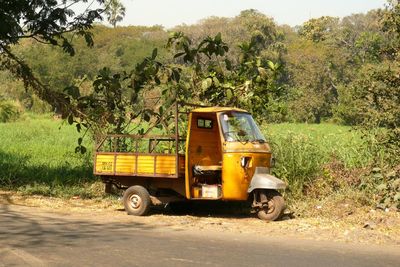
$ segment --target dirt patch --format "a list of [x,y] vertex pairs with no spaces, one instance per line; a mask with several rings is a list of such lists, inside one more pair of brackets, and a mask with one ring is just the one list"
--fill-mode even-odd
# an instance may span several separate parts
[[149,216],[141,217],[128,216],[124,211],[122,203],[117,199],[95,199],[85,200],[77,198],[63,199],[35,196],[23,196],[14,192],[0,192],[0,204],[10,204],[37,207],[46,210],[68,213],[77,216],[84,216],[89,214],[103,219],[108,217],[123,222],[131,221],[178,230],[209,231],[227,232],[236,234],[249,233],[256,233],[261,236],[286,237],[292,237],[306,239],[335,241],[357,243],[380,244],[400,246],[400,213],[393,211],[372,210],[367,208],[352,208],[348,203],[338,209],[346,211],[336,216],[330,216],[320,211],[327,207],[316,206],[308,207],[315,210],[313,217],[301,218],[287,215],[280,221],[267,223],[243,212],[233,212],[228,209],[223,210],[226,203],[214,209],[209,207],[196,206],[190,213],[182,215],[176,215],[166,207],[156,207]]

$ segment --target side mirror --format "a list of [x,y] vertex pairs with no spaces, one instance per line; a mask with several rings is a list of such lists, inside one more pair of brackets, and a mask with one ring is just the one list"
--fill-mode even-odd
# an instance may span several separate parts
[[271,155],[270,162],[270,168],[276,167],[275,166],[276,162],[275,158]]

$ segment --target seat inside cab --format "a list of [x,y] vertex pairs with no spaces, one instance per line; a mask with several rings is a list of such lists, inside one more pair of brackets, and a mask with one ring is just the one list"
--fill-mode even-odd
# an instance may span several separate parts
[[[221,141],[220,133],[216,113],[192,113],[191,125],[188,149],[189,154],[188,157],[188,172],[191,195],[192,198],[219,198],[221,195],[221,180],[222,164]],[[206,195],[205,190],[210,191]]]

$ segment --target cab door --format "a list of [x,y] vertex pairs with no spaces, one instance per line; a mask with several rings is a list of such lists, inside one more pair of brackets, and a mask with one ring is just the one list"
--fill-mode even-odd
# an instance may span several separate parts
[[187,138],[186,155],[186,196],[189,199],[219,199],[222,195],[221,190],[222,182],[221,177],[222,165],[221,140],[216,113],[207,113],[199,112],[189,114],[189,129]]

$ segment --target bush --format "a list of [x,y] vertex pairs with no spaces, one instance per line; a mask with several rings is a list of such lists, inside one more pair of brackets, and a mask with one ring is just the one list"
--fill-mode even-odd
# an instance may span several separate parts
[[305,184],[312,182],[314,179],[320,172],[324,157],[321,150],[318,149],[317,145],[312,142],[308,136],[301,134],[295,134],[294,132],[290,132],[276,140],[275,138],[272,144],[274,153],[276,160],[276,166],[273,171],[276,176],[286,181],[289,186],[289,190],[293,195],[297,196],[302,193]]
[[4,123],[8,122],[15,121],[20,117],[21,113],[21,107],[16,103],[12,101],[8,100],[4,100],[0,99],[0,122]]
[[[364,136],[358,131],[353,130],[349,127],[323,123],[325,124],[272,124],[263,129],[270,142],[273,154],[276,159],[276,165],[273,171],[276,176],[284,180],[288,185],[288,192],[295,198],[301,197],[304,194],[311,192],[315,195],[323,195],[327,188],[320,188],[324,190],[319,192],[320,185],[315,184],[318,179],[329,186],[341,183],[340,179],[349,176],[353,176],[353,171],[358,172],[358,170],[369,167],[374,158],[376,145],[371,145],[371,141],[374,140],[373,135],[369,136]],[[352,186],[356,186],[359,182],[356,177],[347,177],[358,181],[348,181]],[[343,176],[336,173],[339,169],[344,171]],[[326,181],[330,179],[338,179],[338,181]]]
[[372,196],[378,208],[384,209],[389,208],[400,210],[400,165],[395,167],[386,167],[382,168],[376,167],[372,169],[368,175],[364,176],[362,181],[360,185],[360,189],[365,192]]

